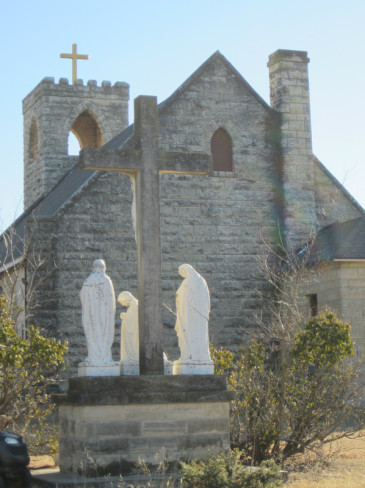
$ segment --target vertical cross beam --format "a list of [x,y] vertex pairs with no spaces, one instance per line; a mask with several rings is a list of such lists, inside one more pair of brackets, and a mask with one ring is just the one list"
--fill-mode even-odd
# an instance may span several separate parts
[[72,82],[74,85],[77,78],[77,60],[88,60],[90,56],[86,55],[77,54],[77,44],[73,44],[72,47],[72,54],[68,54],[62,53],[60,54],[60,58],[72,59]]
[[136,173],[137,246],[138,260],[138,290],[139,312],[140,374],[163,374],[162,321],[161,259],[160,230],[159,174],[158,151],[158,113],[156,97],[141,96],[135,99],[135,148],[140,151],[140,162],[143,170]]

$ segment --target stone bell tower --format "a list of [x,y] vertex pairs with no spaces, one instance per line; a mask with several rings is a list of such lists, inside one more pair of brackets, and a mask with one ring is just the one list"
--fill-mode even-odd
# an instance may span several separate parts
[[42,80],[23,101],[24,135],[24,209],[28,208],[33,202],[50,191],[57,183],[74,165],[77,161],[77,156],[68,156],[68,138],[70,130],[79,141],[81,148],[88,147],[100,147],[127,127],[128,119],[129,84],[122,82],[117,82],[113,85],[107,81],[103,81],[100,87],[95,81],[90,79],[84,87],[82,80],[76,80],[74,84],[69,84],[68,80],[62,77],[57,85],[53,78],[46,77]]

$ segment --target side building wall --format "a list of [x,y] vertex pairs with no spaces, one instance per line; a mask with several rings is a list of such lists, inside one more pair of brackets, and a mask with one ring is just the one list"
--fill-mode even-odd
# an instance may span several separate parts
[[[321,264],[318,271],[314,276],[311,282],[304,291],[304,295],[316,294],[318,302],[318,309],[323,310],[330,307],[341,318],[351,325],[351,335],[355,343],[356,357],[363,372],[365,373],[365,363],[364,359],[365,355],[365,262],[359,261],[334,261]],[[309,299],[307,304],[309,312]]]

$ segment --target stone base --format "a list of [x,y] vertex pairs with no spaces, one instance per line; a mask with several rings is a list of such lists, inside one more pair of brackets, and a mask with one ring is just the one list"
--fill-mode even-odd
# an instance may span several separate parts
[[228,451],[230,446],[229,421],[229,403],[233,396],[232,392],[227,391],[226,378],[222,375],[184,375],[182,376],[142,376],[105,378],[87,377],[69,379],[69,393],[55,397],[59,407],[60,429],[60,468],[62,472],[90,476],[110,474],[115,475],[133,473],[139,459],[143,459],[152,470],[157,467],[163,456],[173,471],[179,462],[204,457],[210,452]]
[[207,375],[214,374],[214,365],[213,361],[208,362],[186,361],[178,360],[173,362],[173,375]]
[[120,367],[118,362],[113,362],[111,363],[93,364],[83,363],[79,363],[78,368],[78,377],[85,377],[90,376],[94,377],[103,376],[120,376]]
[[[123,375],[130,376],[137,376],[140,374],[139,361],[121,361],[120,364],[120,373],[123,377]],[[173,373],[173,364],[170,360],[164,359],[164,374],[167,375],[172,375]]]
[[173,373],[173,365],[172,361],[170,361],[166,359],[164,359],[164,375],[172,375]]
[[140,374],[139,361],[121,361],[120,364],[120,374],[122,375],[133,376],[137,376]]

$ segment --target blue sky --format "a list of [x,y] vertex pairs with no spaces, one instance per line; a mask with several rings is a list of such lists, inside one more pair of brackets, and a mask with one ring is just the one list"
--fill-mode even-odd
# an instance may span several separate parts
[[79,54],[89,54],[90,60],[78,62],[78,77],[86,82],[91,79],[128,82],[131,87],[131,100],[139,95],[157,95],[159,103],[168,96],[218,48],[262,97],[269,103],[268,56],[277,49],[306,50],[311,60],[309,67],[313,145],[314,153],[364,207],[365,205],[365,153],[363,143],[365,136],[365,31],[364,27],[365,4],[364,0],[303,0],[204,0],[164,1],[86,0],[54,2],[37,0],[8,2],[2,1],[0,22],[0,43],[2,74],[0,81],[1,104],[0,133],[1,152],[0,205],[0,229],[6,228],[22,211],[23,175],[23,156],[22,99],[46,76],[71,78],[71,61],[59,58],[60,52],[71,52],[72,43],[77,43]]

